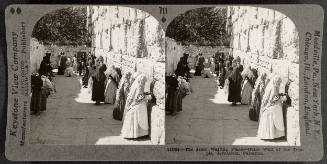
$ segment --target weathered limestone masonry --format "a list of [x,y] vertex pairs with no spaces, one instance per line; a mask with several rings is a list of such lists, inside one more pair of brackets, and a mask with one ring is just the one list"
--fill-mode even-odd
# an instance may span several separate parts
[[38,72],[39,67],[45,53],[51,53],[51,59],[50,57],[52,67],[55,68],[57,68],[57,56],[61,53],[59,52],[63,52],[65,53],[67,57],[72,57],[80,51],[85,52],[89,52],[90,50],[90,48],[82,45],[83,46],[66,46],[48,45],[44,45],[41,43],[36,40],[38,39],[32,38],[31,37],[30,44],[30,61],[31,73],[35,73]]
[[240,56],[245,67],[249,65],[252,67],[258,68],[259,73],[265,72],[269,74],[272,72],[279,74],[283,77],[285,83],[288,79],[292,81],[289,90],[289,94],[292,100],[292,106],[288,108],[286,113],[287,133],[287,140],[290,145],[300,145],[299,118],[299,63],[299,40],[297,31],[295,25],[288,17],[277,11],[269,9],[243,6],[245,7],[228,7],[228,18],[227,29],[232,38],[231,47],[233,47],[233,57]]
[[143,72],[148,77],[148,83],[145,90],[150,91],[150,83],[154,80],[158,81],[154,85],[153,91],[157,99],[157,105],[152,108],[151,115],[151,141],[155,144],[164,144],[165,136],[164,124],[165,114],[164,108],[165,104],[164,97],[165,99],[165,79],[164,75],[165,69],[164,36],[164,32],[156,19],[147,13],[137,9],[125,7],[111,6],[88,6],[88,27],[92,35],[92,49],[96,56],[103,56],[105,60],[105,64],[109,66],[113,65],[122,69],[122,73],[129,71],[133,73],[135,69],[139,72]]
[[180,59],[180,57],[182,57],[184,52],[183,47],[180,43],[178,43],[173,39],[166,37],[166,72],[167,75],[173,74],[177,67],[177,65]]
[[32,38],[31,37],[30,44],[30,72],[33,73],[37,73],[41,62],[42,62],[43,58],[44,55],[45,57],[45,51],[46,53],[45,47],[36,40],[38,39]]

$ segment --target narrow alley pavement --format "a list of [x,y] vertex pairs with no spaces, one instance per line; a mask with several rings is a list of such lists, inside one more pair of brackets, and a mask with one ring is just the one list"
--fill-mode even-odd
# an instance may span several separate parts
[[258,122],[252,121],[248,117],[249,105],[242,105],[232,106],[228,101],[223,89],[218,88],[214,77],[210,78],[195,77],[190,79],[193,90],[192,94],[186,96],[183,100],[183,110],[175,116],[166,116],[166,144],[199,145],[208,145],[206,144],[215,145],[289,145],[286,141],[282,140],[264,141],[256,137],[258,125]]
[[149,138],[134,140],[123,139],[120,135],[122,125],[122,121],[114,120],[112,116],[113,105],[108,104],[94,105],[94,103],[91,99],[91,94],[89,93],[87,88],[82,88],[80,82],[80,77],[67,77],[57,74],[54,80],[56,88],[56,93],[50,95],[47,101],[47,110],[36,116],[31,114],[30,125],[30,132],[29,139],[31,144],[54,144],[58,145],[62,144],[67,145],[105,145],[109,144],[116,145],[133,145],[137,144],[144,145],[152,144],[151,143]]

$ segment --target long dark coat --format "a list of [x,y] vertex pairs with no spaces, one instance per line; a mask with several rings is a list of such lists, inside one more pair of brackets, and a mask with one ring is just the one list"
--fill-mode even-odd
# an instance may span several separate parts
[[232,72],[228,79],[229,79],[229,90],[228,101],[231,102],[241,102],[241,87],[242,77],[240,71],[238,67],[235,67]]
[[93,83],[92,90],[92,101],[95,101],[104,102],[105,98],[104,94],[105,90],[105,86],[106,76],[104,72],[99,70],[97,70],[97,73],[92,76]]

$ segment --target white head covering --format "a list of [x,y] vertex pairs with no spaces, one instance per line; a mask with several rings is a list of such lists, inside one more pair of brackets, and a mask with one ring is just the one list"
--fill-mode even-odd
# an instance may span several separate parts
[[126,102],[125,107],[125,111],[127,111],[129,110],[131,106],[136,105],[143,100],[144,100],[144,89],[145,83],[147,80],[145,75],[143,74],[139,74],[133,83],[130,89]]
[[265,108],[272,105],[272,102],[276,95],[277,97],[279,93],[279,91],[280,85],[282,81],[281,77],[279,75],[275,75],[270,81],[267,86],[265,90],[265,92],[263,96],[261,106],[261,110],[265,110],[263,109]]

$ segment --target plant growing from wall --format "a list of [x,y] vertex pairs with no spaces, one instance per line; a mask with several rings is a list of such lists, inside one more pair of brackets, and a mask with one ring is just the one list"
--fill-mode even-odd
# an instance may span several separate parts
[[138,39],[137,53],[136,57],[139,58],[147,57],[148,56],[147,47],[145,41],[145,20],[143,19],[144,20],[140,20],[139,24]]
[[110,38],[109,43],[109,51],[113,50],[112,41],[112,28],[113,28],[111,24],[109,27],[109,40]]
[[273,52],[273,59],[283,58],[282,57],[284,56],[283,47],[281,41],[281,31],[282,21],[280,21],[282,20],[278,21],[276,29],[276,34],[275,32],[276,38],[276,39]]

